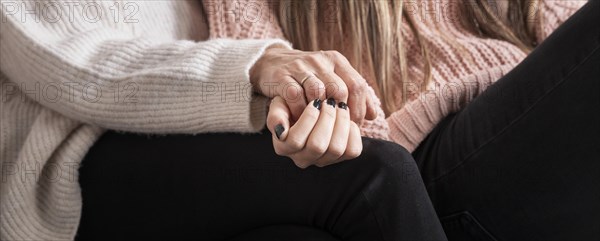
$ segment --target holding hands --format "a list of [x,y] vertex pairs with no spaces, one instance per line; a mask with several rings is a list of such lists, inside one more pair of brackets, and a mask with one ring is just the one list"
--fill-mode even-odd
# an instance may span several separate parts
[[324,100],[330,98],[347,103],[351,111],[351,120],[360,124],[364,119],[371,120],[375,119],[377,115],[376,110],[377,108],[368,97],[368,85],[365,79],[353,68],[348,60],[343,55],[336,51],[328,51],[308,52],[278,47],[270,47],[256,63],[250,71],[250,79],[256,92],[268,97],[280,96],[288,105],[294,121],[298,119],[309,101],[316,99]]
[[273,135],[273,143],[275,151],[278,155],[290,157],[298,167],[303,168],[313,165],[321,167],[342,161],[358,157],[362,151],[362,141],[358,125],[365,119],[372,120],[377,117],[376,108],[372,100],[368,98],[367,83],[344,56],[335,51],[307,52],[274,47],[267,50],[250,71],[250,77],[256,92],[274,99],[271,103],[267,119],[267,126]]
[[324,101],[316,99],[309,103],[299,118],[294,124],[290,123],[291,112],[282,97],[276,96],[271,103],[267,119],[267,125],[273,136],[273,143],[275,151],[278,155],[290,157],[298,167],[303,168],[313,165],[321,167],[357,157],[362,153],[362,142],[359,128],[356,123],[351,121],[349,110],[344,102],[337,103],[331,98]]

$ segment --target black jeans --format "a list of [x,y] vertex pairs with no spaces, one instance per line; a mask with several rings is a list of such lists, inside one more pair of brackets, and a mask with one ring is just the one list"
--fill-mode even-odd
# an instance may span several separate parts
[[312,167],[305,170],[298,169],[291,160],[278,156],[273,152],[271,134],[253,135],[221,134],[190,136],[178,135],[155,137],[108,132],[97,141],[82,162],[79,181],[81,185],[83,200],[82,218],[77,236],[78,240],[112,240],[116,239],[163,240],[197,239],[202,240],[446,240],[443,231],[430,201],[416,165],[410,154],[403,148],[393,143],[364,138],[364,151],[359,158],[323,168]]
[[587,5],[559,28],[518,66],[492,86],[460,112],[446,118],[435,129],[413,154],[419,166],[426,186],[449,239],[508,240],[600,240],[600,1],[590,1]]

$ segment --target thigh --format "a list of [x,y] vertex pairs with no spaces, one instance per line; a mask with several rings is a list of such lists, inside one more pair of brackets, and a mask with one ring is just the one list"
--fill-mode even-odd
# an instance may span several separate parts
[[387,142],[364,139],[364,152],[359,158],[323,168],[312,167],[305,170],[298,169],[291,160],[274,154],[270,134],[254,135],[221,134],[189,136],[184,135],[152,137],[108,132],[92,148],[82,163],[80,177],[83,199],[83,212],[78,238],[85,239],[92,237],[96,239],[185,239],[220,240],[252,234],[255,230],[274,225],[293,225],[321,230],[336,238],[347,240],[396,240],[429,237],[438,240],[443,239],[443,233],[412,157],[401,147]]
[[600,188],[600,154],[598,150],[600,146],[600,40],[600,5],[597,0],[590,3],[563,25],[518,66],[471,103],[462,111],[444,120],[413,154],[417,162],[439,215],[444,216],[467,211],[490,233],[504,239],[541,239],[548,240],[581,239],[596,237],[600,234]]

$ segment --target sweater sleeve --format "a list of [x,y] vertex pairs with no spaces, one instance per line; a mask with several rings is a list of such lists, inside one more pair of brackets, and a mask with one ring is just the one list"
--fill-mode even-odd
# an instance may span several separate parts
[[538,42],[542,42],[546,38],[556,29],[564,22],[584,5],[587,3],[587,0],[542,0],[539,4],[538,16],[536,20],[536,38]]
[[[265,49],[273,45],[290,46],[287,42],[280,40],[239,40],[217,39],[201,42],[185,40],[180,37],[191,25],[173,23],[155,22],[162,16],[178,16],[183,10],[170,1],[132,1],[140,6],[140,18],[137,23],[114,22],[112,18],[105,17],[93,22],[85,13],[86,4],[76,5],[72,15],[56,21],[49,21],[47,11],[34,11],[44,7],[44,1],[18,1],[12,8],[3,6],[0,40],[1,71],[28,97],[44,106],[73,119],[110,129],[149,133],[252,132],[258,131],[264,126],[266,113],[266,98],[254,96],[249,80],[249,70]],[[93,2],[97,11],[110,12],[113,3],[108,1]],[[15,14],[15,9],[29,12]],[[162,21],[176,21],[165,17]]]
[[512,69],[512,65],[502,65],[476,74],[472,74],[460,79],[452,79],[440,86],[436,86],[433,90],[423,92],[416,98],[408,102],[399,110],[391,114],[387,119],[389,126],[389,137],[392,141],[401,145],[411,152],[415,150],[418,146],[437,125],[441,121],[450,114],[458,112],[484,91],[498,79],[502,77]]

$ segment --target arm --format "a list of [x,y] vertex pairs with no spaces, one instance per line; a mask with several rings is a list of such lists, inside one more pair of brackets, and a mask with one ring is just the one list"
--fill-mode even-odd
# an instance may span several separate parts
[[411,152],[415,150],[440,121],[450,114],[458,112],[471,102],[475,98],[485,91],[491,85],[511,70],[513,65],[501,65],[476,74],[467,75],[459,79],[452,79],[440,85],[438,85],[432,90],[423,92],[416,98],[406,103],[403,108],[391,114],[387,119],[390,128],[389,137],[392,141],[401,145]]
[[[47,22],[43,11],[25,15],[27,19],[23,22],[21,13],[16,13],[6,6],[2,8],[1,38],[0,51],[1,71],[30,98],[44,106],[73,119],[111,129],[147,133],[191,133],[229,131],[246,132],[258,131],[264,126],[266,113],[266,98],[254,96],[249,81],[249,70],[267,47],[275,45],[287,46],[286,42],[279,40],[228,40],[220,39],[203,42],[181,40],[179,35],[191,26],[182,23],[182,27],[166,24],[157,26],[157,16],[176,14],[183,10],[171,1],[136,1],[141,7],[138,23],[132,24],[111,22],[111,18],[105,17],[94,23],[80,13],[84,4],[74,6],[73,21],[64,16],[56,23]],[[17,10],[34,9],[46,2],[15,2]],[[111,2],[101,1],[95,3],[105,14],[109,12]]]

